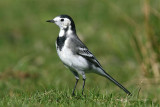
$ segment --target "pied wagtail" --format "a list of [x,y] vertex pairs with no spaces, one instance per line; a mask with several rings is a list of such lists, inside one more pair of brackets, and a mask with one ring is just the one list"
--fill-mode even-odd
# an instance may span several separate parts
[[70,69],[71,72],[75,75],[76,81],[72,94],[73,96],[79,79],[79,74],[82,75],[83,79],[82,96],[83,94],[85,83],[86,78],[85,73],[95,73],[105,77],[111,81],[116,85],[123,90],[129,95],[131,95],[131,93],[124,87],[113,78],[107,73],[105,71],[100,64],[96,58],[82,42],[78,37],[76,33],[76,30],[75,25],[73,20],[70,16],[66,15],[60,15],[51,20],[47,20],[47,22],[55,23],[55,24],[59,26],[60,30],[59,35],[57,38],[56,43],[56,47],[58,55],[65,66]]

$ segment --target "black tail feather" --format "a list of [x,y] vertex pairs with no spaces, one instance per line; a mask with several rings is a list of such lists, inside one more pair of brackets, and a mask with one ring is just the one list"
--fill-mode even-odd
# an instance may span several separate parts
[[[106,78],[113,82],[115,85],[117,85],[119,88],[121,88],[124,92],[127,93],[128,95],[133,95],[123,86],[113,78],[107,73],[103,70],[106,75],[105,76]],[[104,75],[103,76],[104,76]]]

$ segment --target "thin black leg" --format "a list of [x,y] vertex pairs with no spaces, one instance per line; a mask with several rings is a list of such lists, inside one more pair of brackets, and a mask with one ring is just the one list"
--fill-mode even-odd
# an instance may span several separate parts
[[72,97],[73,96],[76,94],[74,93],[77,85],[79,79],[76,79],[76,82],[72,93]]
[[85,79],[83,79],[83,83],[82,92],[82,96],[83,94],[83,93],[85,85]]

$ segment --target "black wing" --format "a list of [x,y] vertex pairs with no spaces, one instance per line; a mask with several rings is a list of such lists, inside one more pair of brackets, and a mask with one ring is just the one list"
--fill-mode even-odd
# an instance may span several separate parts
[[96,59],[92,53],[85,47],[78,47],[78,49],[77,54],[83,57],[89,61],[89,62],[93,64],[97,67],[101,67],[100,63],[99,63],[97,59],[96,61]]

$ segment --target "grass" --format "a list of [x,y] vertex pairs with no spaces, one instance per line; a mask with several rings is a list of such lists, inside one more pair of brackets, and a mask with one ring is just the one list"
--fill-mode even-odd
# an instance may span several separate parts
[[[118,96],[114,94],[108,94],[110,95],[105,94],[101,94],[97,91],[94,91],[98,89],[96,89],[91,91],[87,91],[88,93],[88,95],[81,96],[79,92],[75,97],[72,97],[70,94],[71,91],[69,89],[67,90],[60,90],[53,89],[49,90],[37,91],[33,93],[31,93],[15,92],[15,94],[10,97],[6,96],[5,99],[1,100],[3,101],[2,105],[13,105],[13,104],[17,106],[21,105],[24,106],[29,106],[33,105],[40,106],[48,106],[52,105],[61,106],[113,106],[111,105],[118,106],[155,106],[158,104],[154,104],[150,99],[142,100],[144,99],[136,99],[128,97],[124,97]],[[17,97],[17,96],[19,96],[18,100]],[[20,94],[21,96],[18,95]]]
[[[107,1],[86,0],[76,1],[72,0],[64,1],[66,0],[56,1],[47,0],[45,1],[41,0],[37,1],[25,0],[21,1],[15,0],[16,1],[7,0],[5,1],[0,1],[0,17],[1,21],[0,34],[0,95],[0,106],[132,106],[159,106],[160,102],[160,88],[159,84],[160,82],[158,74],[159,74],[159,45],[160,37],[159,33],[160,23],[160,8],[158,0],[150,1],[145,0],[141,1],[137,0],[123,1],[115,1],[117,0]],[[76,96],[72,98],[71,93],[75,83],[75,79],[72,73],[63,66],[57,55],[55,47],[55,41],[59,31],[58,26],[44,22],[47,20],[61,14],[69,14],[75,21],[78,35],[82,40],[94,54],[106,71],[127,88],[134,96],[128,96],[120,89],[104,78],[96,75],[97,74],[87,74],[87,77],[85,91],[85,95],[81,97],[82,80],[80,80],[76,90]],[[151,45],[148,47],[148,41]],[[153,35],[150,38],[149,35]]]

